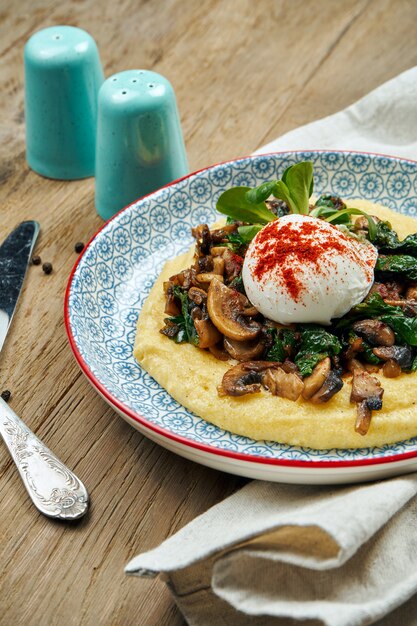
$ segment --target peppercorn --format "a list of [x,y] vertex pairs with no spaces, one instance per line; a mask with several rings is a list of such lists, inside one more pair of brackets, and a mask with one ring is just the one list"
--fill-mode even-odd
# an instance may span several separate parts
[[40,265],[41,263],[41,257],[38,255],[34,255],[32,258],[32,264],[35,265]]
[[84,248],[84,243],[82,242],[77,242],[74,247],[75,252],[77,253],[81,253]]
[[1,397],[6,403],[9,402],[11,395],[11,394],[10,390],[5,390],[1,392]]
[[50,274],[52,273],[53,269],[52,263],[46,262],[44,264],[43,262],[42,268],[44,273],[49,275]]

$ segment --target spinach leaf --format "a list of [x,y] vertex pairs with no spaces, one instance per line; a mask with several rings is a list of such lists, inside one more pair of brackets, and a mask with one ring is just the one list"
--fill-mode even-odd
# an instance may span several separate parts
[[401,307],[390,305],[386,303],[378,293],[372,293],[361,303],[352,308],[350,318],[352,320],[351,314],[355,319],[361,317],[366,318],[370,317],[371,318],[386,314],[391,315],[398,315],[402,316],[403,314]]
[[322,360],[328,356],[326,353],[300,353],[295,357],[295,362],[298,367],[300,373],[302,377],[310,375],[317,364]]
[[381,221],[376,223],[376,232],[373,244],[379,249],[391,250],[395,250],[400,243],[396,232],[392,228],[391,224],[387,221]]
[[340,353],[342,347],[341,343],[337,337],[321,328],[314,327],[304,327],[301,331],[301,342],[299,351],[294,359],[299,369],[302,376],[306,376],[312,373],[315,366],[324,358],[328,356],[334,356]]
[[396,232],[392,228],[391,224],[387,221],[381,221],[376,224],[376,236],[374,242],[378,249],[384,252],[394,252],[408,255],[417,256],[417,233],[409,235],[404,239],[400,241]]
[[405,274],[408,279],[417,280],[417,258],[407,255],[379,255],[375,268],[375,271],[379,271]]
[[173,287],[173,293],[181,301],[181,316],[176,316],[170,319],[180,327],[180,331],[175,338],[176,343],[180,343],[186,341],[194,345],[198,345],[198,335],[191,316],[191,311],[194,305],[188,297],[187,292],[177,285]]
[[289,329],[271,329],[271,335],[273,333],[274,341],[266,356],[266,360],[269,360],[283,362],[286,358],[290,357],[297,345],[296,331]]
[[411,367],[410,371],[413,372],[417,371],[417,356],[415,356],[413,361]]
[[396,251],[415,256],[417,256],[417,232],[408,236],[397,245]]
[[375,355],[372,348],[370,344],[364,340],[363,340],[361,345],[361,349],[360,353],[363,360],[368,363],[371,364],[376,364],[374,365],[381,363],[381,359]]
[[246,222],[250,224],[265,224],[275,220],[276,216],[267,208],[264,202],[258,204],[249,201],[246,193],[252,189],[249,187],[234,187],[227,190],[221,194],[217,202],[216,207],[219,212],[229,216],[235,220]]

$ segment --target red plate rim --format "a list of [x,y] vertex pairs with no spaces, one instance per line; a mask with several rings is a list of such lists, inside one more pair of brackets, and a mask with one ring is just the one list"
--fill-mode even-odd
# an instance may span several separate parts
[[417,160],[403,158],[385,154],[369,152],[348,150],[321,150],[288,150],[247,156],[221,162],[195,171],[182,177],[151,193],[139,198],[122,209],[107,221],[103,225],[90,239],[75,263],[68,280],[64,301],[64,316],[65,328],[72,351],[81,369],[89,381],[109,403],[119,411],[146,428],[165,438],[170,439],[182,445],[196,449],[202,452],[216,455],[238,461],[245,461],[251,463],[290,467],[309,467],[329,469],[374,465],[397,462],[417,457],[417,450],[384,457],[379,457],[354,460],[304,460],[278,459],[246,454],[209,446],[183,437],[154,424],[125,405],[108,391],[90,370],[77,347],[72,331],[70,322],[69,299],[73,277],[84,255],[92,243],[104,228],[119,215],[126,211],[140,200],[149,197],[163,189],[168,188],[199,173],[240,160],[256,158],[263,156],[276,156],[306,152],[319,153],[331,152],[345,155],[354,154],[387,158],[397,161],[404,161],[417,164]]

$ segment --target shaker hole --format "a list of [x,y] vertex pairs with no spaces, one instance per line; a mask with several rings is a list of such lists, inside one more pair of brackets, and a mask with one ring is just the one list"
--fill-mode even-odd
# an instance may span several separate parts
[[121,92],[123,95],[126,95],[127,91],[126,92],[125,90]]
[[112,81],[115,82],[119,79],[116,78],[113,78]]
[[54,34],[54,39],[57,40],[61,39],[61,35],[57,34],[55,36]]
[[132,79],[132,83],[136,83],[137,81],[137,79]]
[[154,88],[155,86],[155,84],[151,83],[149,83],[148,86],[150,88]]

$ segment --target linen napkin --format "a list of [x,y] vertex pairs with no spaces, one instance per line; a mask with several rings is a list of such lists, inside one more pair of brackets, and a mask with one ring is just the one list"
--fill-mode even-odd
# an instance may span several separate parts
[[[161,575],[190,626],[362,626],[376,623],[380,626],[417,626],[417,500],[417,473],[360,486],[341,487],[286,485],[255,481],[193,521],[158,547],[133,559],[126,567],[126,573],[147,577]],[[281,150],[338,149],[361,150],[417,159],[417,66],[379,87],[343,111],[293,131],[258,150],[257,154]]]

